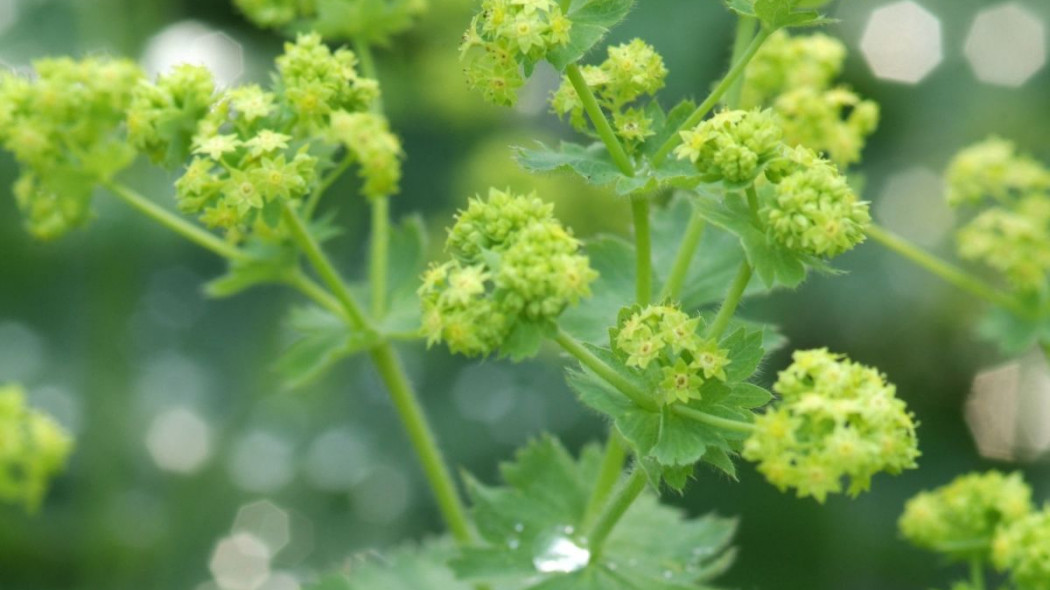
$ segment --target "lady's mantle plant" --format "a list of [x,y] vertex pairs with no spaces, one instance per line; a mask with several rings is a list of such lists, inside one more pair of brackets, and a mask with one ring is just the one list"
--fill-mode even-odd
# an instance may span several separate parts
[[[832,260],[871,237],[996,306],[989,331],[1007,345],[1050,343],[1047,297],[1047,170],[998,139],[964,152],[952,167],[950,201],[960,204],[994,203],[962,230],[963,258],[991,263],[1008,280],[1004,289],[931,257],[876,226],[848,177],[878,119],[878,107],[835,82],[846,52],[840,43],[824,35],[792,36],[788,28],[823,24],[818,0],[728,0],[740,23],[730,69],[698,106],[688,99],[670,107],[660,94],[669,72],[656,50],[640,38],[596,51],[604,35],[631,12],[631,0],[483,0],[460,44],[467,83],[493,103],[510,106],[541,60],[563,75],[550,108],[582,136],[580,142],[518,150],[518,161],[531,172],[570,171],[610,192],[610,206],[631,207],[634,240],[613,237],[586,244],[575,238],[541,198],[487,187],[458,214],[446,240],[446,259],[424,266],[419,223],[390,224],[389,198],[400,189],[402,147],[384,114],[371,51],[410,25],[425,5],[418,0],[236,0],[252,21],[296,35],[278,59],[271,85],[218,89],[205,69],[185,65],[151,81],[130,62],[98,59],[40,61],[34,78],[0,77],[0,139],[23,168],[14,192],[33,235],[55,238],[88,220],[93,187],[101,187],[151,219],[230,261],[229,273],[207,286],[210,294],[223,297],[263,283],[289,285],[310,302],[291,316],[300,337],[277,363],[289,385],[305,386],[347,355],[367,354],[387,388],[450,532],[449,538],[395,554],[394,568],[371,564],[319,581],[317,588],[476,588],[599,589],[700,588],[730,565],[732,522],[710,517],[692,520],[657,502],[664,487],[684,491],[702,463],[734,479],[737,458],[753,461],[773,485],[823,502],[829,494],[865,492],[880,471],[895,474],[917,466],[916,421],[880,372],[823,349],[796,352],[769,392],[755,375],[767,353],[783,343],[773,328],[742,319],[736,311],[744,296],[800,284],[811,270],[833,273]],[[581,402],[609,421],[608,440],[573,455],[551,436],[532,441],[501,469],[504,486],[492,487],[467,476],[468,510],[400,363],[396,344],[421,338],[467,356],[529,358],[550,342],[572,356],[567,380]],[[972,530],[967,514],[1002,515],[976,529],[996,566],[1010,570],[1020,588],[1040,588],[1050,558],[1031,547],[1046,536],[1046,517],[1021,514],[1028,500],[1014,479],[1005,478],[953,494],[974,506],[927,499],[910,506],[901,527],[921,545],[939,550]],[[333,227],[319,214],[327,188],[349,168],[356,168],[373,219],[365,283],[349,284],[322,248]],[[178,174],[173,203],[190,221],[123,185],[119,173],[139,155]],[[32,501],[69,448],[53,430],[37,455],[18,446],[11,460],[34,466]],[[328,47],[324,39],[353,41],[355,50]]]

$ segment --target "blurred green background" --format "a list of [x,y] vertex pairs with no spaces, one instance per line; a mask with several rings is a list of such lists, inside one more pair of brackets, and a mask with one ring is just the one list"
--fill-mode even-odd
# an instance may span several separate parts
[[[422,477],[377,379],[365,362],[349,361],[307,392],[280,391],[269,365],[288,342],[281,323],[294,296],[274,287],[227,300],[206,300],[200,286],[223,271],[220,261],[152,225],[103,193],[96,198],[97,220],[57,243],[35,243],[24,233],[8,188],[16,172],[6,153],[0,162],[0,380],[25,382],[33,403],[50,411],[77,434],[77,453],[38,516],[0,506],[0,589],[215,589],[208,566],[219,542],[234,530],[254,532],[279,549],[271,568],[296,577],[339,565],[350,554],[432,534],[441,527]],[[744,315],[778,323],[795,347],[827,346],[887,372],[921,420],[921,469],[896,478],[877,477],[873,491],[854,501],[834,497],[823,507],[780,494],[744,464],[739,485],[704,470],[685,496],[667,498],[694,514],[740,515],[739,560],[723,583],[737,588],[853,590],[942,586],[963,574],[902,543],[894,524],[906,497],[970,469],[1024,469],[1040,501],[1050,499],[1050,470],[1045,462],[1007,463],[981,459],[963,411],[975,374],[1008,361],[973,333],[983,306],[869,243],[838,260],[845,277],[815,277],[797,291],[746,303]],[[387,105],[408,154],[403,194],[394,200],[395,213],[424,212],[436,243],[456,206],[491,185],[537,190],[557,203],[558,215],[582,235],[626,231],[628,204],[563,177],[529,178],[512,163],[508,146],[566,133],[542,104],[555,76],[542,70],[513,111],[490,108],[464,88],[455,49],[474,2],[436,0],[418,28],[378,54]],[[858,50],[867,20],[885,0],[848,0],[830,10],[843,21],[827,30],[847,42],[852,52],[844,81],[883,106],[883,121],[860,168],[877,219],[943,254],[950,254],[950,214],[940,200],[938,175],[954,151],[993,132],[1013,140],[1043,161],[1050,161],[1050,68],[1041,68],[1018,88],[978,81],[963,49],[975,15],[1000,3],[977,0],[924,0],[921,4],[939,20],[944,60],[915,86],[878,79]],[[0,0],[0,61],[17,69],[44,55],[108,53],[138,57],[154,68],[196,51],[239,80],[264,80],[282,39],[249,26],[224,0]],[[405,359],[452,462],[491,482],[497,462],[543,429],[554,432],[575,447],[603,436],[603,423],[578,405],[564,384],[556,350],[528,363],[466,362],[439,349],[408,346]],[[671,73],[662,101],[703,94],[725,67],[734,23],[717,0],[644,0],[610,41],[643,37],[663,53]],[[346,232],[330,245],[346,269],[357,267],[364,253],[367,213],[351,178],[338,185],[329,200]],[[142,191],[167,204],[173,178],[143,169],[129,173]],[[1013,1],[1041,25],[1044,46],[1050,7],[1044,0]],[[1031,47],[1008,35],[1007,52],[1031,60]],[[766,380],[786,364],[786,350],[768,359]],[[270,581],[270,590],[296,587],[283,573]],[[986,411],[1008,411],[1012,398],[1006,393]]]

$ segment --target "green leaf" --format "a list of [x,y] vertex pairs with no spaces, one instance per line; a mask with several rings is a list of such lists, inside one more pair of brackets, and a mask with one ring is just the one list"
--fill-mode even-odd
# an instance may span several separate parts
[[449,539],[443,538],[418,545],[413,544],[392,550],[377,557],[373,553],[352,559],[348,573],[336,573],[325,576],[317,582],[303,586],[306,590],[475,590],[471,585],[457,580],[446,564],[455,553],[454,543]]
[[378,337],[373,333],[351,331],[342,319],[316,306],[293,308],[288,322],[289,328],[298,336],[276,362],[275,368],[287,388],[296,389],[314,382],[321,377],[335,364],[342,359],[372,347],[378,343]]
[[809,9],[822,3],[809,0],[726,0],[727,7],[741,16],[759,18],[764,27],[770,30],[776,30],[782,28],[820,25],[835,22],[835,20],[824,18],[819,12]]
[[257,286],[284,282],[296,268],[297,261],[295,249],[261,241],[251,241],[244,247],[250,257],[244,260],[231,261],[230,266],[226,274],[207,283],[203,289],[209,297],[222,298],[238,294],[250,288]]
[[990,309],[982,319],[978,326],[978,333],[984,338],[996,344],[1002,353],[1008,356],[1018,356],[1041,344],[1050,343],[1050,313],[1045,314],[1041,317],[1029,318],[1024,318],[1006,309],[996,306]]
[[541,323],[522,321],[517,323],[500,346],[499,353],[501,357],[505,357],[517,362],[534,357],[548,337],[553,337],[556,330],[555,325],[549,322]]
[[702,216],[710,222],[736,235],[740,240],[749,262],[753,268],[755,273],[768,288],[781,285],[791,288],[797,287],[806,277],[807,265],[818,269],[833,272],[827,264],[811,256],[803,255],[782,246],[763,232],[754,222],[749,208],[738,195],[728,195],[723,199],[713,195],[705,194],[700,196],[694,201],[694,205]]
[[566,45],[557,47],[549,51],[546,58],[558,71],[564,71],[567,66],[577,61],[582,57],[605,36],[609,29],[623,20],[633,6],[634,0],[590,0],[585,2],[574,2],[567,15],[572,22],[569,41]]
[[740,328],[730,333],[730,335],[721,341],[720,346],[728,351],[731,362],[726,369],[727,381],[730,383],[746,381],[755,372],[765,354],[763,347],[763,333],[759,330],[749,330],[745,328]]
[[[498,584],[497,588],[523,588],[527,590],[684,590],[710,578],[716,564],[722,560],[735,528],[733,521],[710,516],[689,522],[679,511],[659,504],[652,492],[644,492],[628,510],[608,538],[600,559],[588,562],[583,519],[586,506],[601,467],[601,451],[596,447],[586,447],[577,461],[554,438],[544,437],[527,445],[512,462],[501,467],[506,487],[487,487],[471,479],[468,484],[475,520],[485,544],[464,549],[451,563],[452,569],[464,580]],[[555,544],[582,552],[578,570],[570,572],[552,571],[536,566],[551,557]]]

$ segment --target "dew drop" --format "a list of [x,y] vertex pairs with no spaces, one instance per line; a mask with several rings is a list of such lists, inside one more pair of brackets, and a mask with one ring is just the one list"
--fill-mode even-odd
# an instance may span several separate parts
[[525,526],[521,523],[516,523],[514,526],[514,530],[519,533],[523,532]]
[[580,547],[568,538],[555,536],[545,545],[543,550],[533,559],[534,567],[540,572],[547,573],[557,572],[562,573],[569,573],[577,571],[585,567],[590,559],[590,551]]

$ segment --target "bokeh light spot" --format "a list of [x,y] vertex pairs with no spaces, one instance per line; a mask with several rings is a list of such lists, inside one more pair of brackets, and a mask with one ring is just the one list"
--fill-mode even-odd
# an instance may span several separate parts
[[1045,355],[1040,351],[1035,351],[1023,358],[985,371],[976,376],[966,407],[967,421],[982,456],[1002,460],[1030,460],[1050,451],[1050,372]]
[[247,533],[264,543],[267,547],[271,556],[277,555],[290,542],[290,518],[287,512],[270,501],[262,500],[242,506],[237,513],[233,527],[233,533]]
[[1046,31],[1044,25],[1037,16],[1015,2],[1009,2],[981,11],[975,18],[966,40],[964,50],[967,60],[978,79],[989,84],[1012,87],[1021,86],[1046,64]]
[[209,568],[218,586],[224,590],[257,590],[268,579],[270,572],[270,556],[267,546],[257,538],[247,533],[239,533],[221,540],[216,547],[209,563]]
[[174,66],[185,63],[203,65],[212,72],[218,85],[224,87],[230,86],[242,75],[244,68],[243,48],[241,44],[221,31],[216,31],[197,21],[189,20],[178,22],[167,27],[155,35],[148,41],[142,59],[143,67],[152,75],[164,73]]
[[875,76],[881,79],[910,84],[918,83],[930,73],[943,59],[941,23],[937,17],[912,0],[905,0],[880,7],[873,11],[864,30],[860,44],[865,59]]
[[212,452],[211,430],[207,422],[193,410],[183,407],[176,407],[164,411],[157,415],[149,426],[146,437],[147,450],[155,463],[162,470],[183,474],[192,474],[199,470],[211,456]]
[[938,245],[953,226],[954,216],[943,197],[944,189],[941,177],[928,169],[920,167],[914,167],[892,175],[886,182],[875,205],[875,216],[891,230],[905,238],[927,247]]
[[367,447],[355,433],[348,428],[332,428],[322,433],[313,440],[307,451],[304,468],[306,477],[311,485],[320,490],[332,492],[347,491],[366,477],[373,464]]
[[276,491],[289,483],[293,477],[292,448],[288,442],[275,434],[259,430],[247,433],[238,438],[234,444],[229,458],[228,467],[231,478],[241,489],[252,492],[261,493]]

